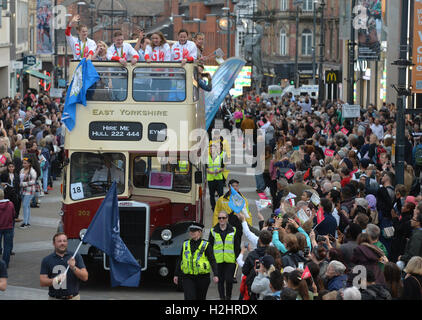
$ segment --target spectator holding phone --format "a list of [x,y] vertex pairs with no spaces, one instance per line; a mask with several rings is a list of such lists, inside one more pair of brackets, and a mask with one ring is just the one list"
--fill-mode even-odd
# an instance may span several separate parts
[[270,255],[266,255],[256,262],[255,267],[255,271],[257,272],[257,276],[254,278],[251,289],[253,293],[258,294],[258,300],[263,300],[265,296],[272,294],[269,277],[270,277],[271,273],[276,272],[281,272],[275,268],[275,262],[274,258]]

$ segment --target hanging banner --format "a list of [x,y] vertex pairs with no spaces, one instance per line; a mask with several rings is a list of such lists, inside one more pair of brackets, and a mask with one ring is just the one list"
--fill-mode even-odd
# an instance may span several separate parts
[[358,59],[363,60],[380,60],[381,48],[382,22],[382,7],[383,3],[382,0],[359,0],[357,5],[354,9],[355,17],[354,26],[358,31]]
[[211,92],[205,92],[205,107],[206,129],[208,130],[221,104],[224,100],[226,96],[229,92],[242,68],[246,63],[246,61],[240,58],[233,57],[225,61],[218,69],[212,78],[212,82],[213,88]]
[[422,3],[419,1],[414,1],[414,9],[413,13],[414,15],[413,22],[414,20],[413,31],[413,58],[412,60],[415,65],[412,70],[412,82],[413,88],[412,93],[422,93]]
[[54,47],[53,43],[54,35],[53,23],[52,4],[53,6],[52,0],[37,0],[37,16],[36,20],[37,28],[37,54],[54,54]]

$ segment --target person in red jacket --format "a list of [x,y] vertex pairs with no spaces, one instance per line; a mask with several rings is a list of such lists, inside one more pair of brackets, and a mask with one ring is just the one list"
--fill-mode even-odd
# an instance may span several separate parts
[[15,211],[14,206],[12,202],[4,199],[4,191],[0,188],[0,245],[3,244],[3,259],[6,265],[7,269],[9,265],[11,251],[13,246],[14,226],[14,219]]

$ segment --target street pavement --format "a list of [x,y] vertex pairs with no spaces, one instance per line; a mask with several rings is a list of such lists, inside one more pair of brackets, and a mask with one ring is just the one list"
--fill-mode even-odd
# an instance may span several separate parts
[[[40,208],[31,208],[31,228],[24,230],[19,229],[17,224],[15,229],[14,246],[13,250],[15,254],[11,259],[8,271],[8,287],[6,292],[0,292],[0,300],[48,300],[47,288],[41,288],[39,282],[39,274],[42,259],[53,251],[52,238],[56,232],[59,219],[58,213],[61,207],[60,180],[56,180],[52,191],[47,195],[41,198]],[[101,269],[96,270],[90,270],[90,278],[87,283],[82,284],[80,293],[83,300],[183,300],[183,292],[176,291],[175,287],[169,279],[163,279],[159,275],[146,272],[141,274],[141,285],[137,288],[127,288],[123,287],[111,288],[109,274]],[[247,175],[247,165],[238,164],[228,167],[230,174],[228,179],[235,178],[239,180],[241,192],[247,197],[254,218],[253,223],[256,228],[258,221],[256,217],[257,210],[255,204],[258,197],[256,191],[254,175]],[[209,200],[208,193],[205,210],[205,221],[206,231],[203,238],[207,239],[211,225],[212,217]],[[208,291],[207,300],[219,300],[217,285],[212,283]],[[239,268],[237,275],[238,282],[234,285],[232,299],[238,299],[241,273]],[[270,217],[271,211],[267,209],[262,212],[265,218]],[[243,156],[243,149],[232,152],[237,156]]]

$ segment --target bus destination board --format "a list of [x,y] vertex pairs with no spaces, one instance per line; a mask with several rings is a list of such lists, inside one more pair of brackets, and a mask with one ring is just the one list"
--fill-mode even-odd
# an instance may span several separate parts
[[105,122],[91,122],[89,125],[89,136],[91,140],[100,140],[123,141],[140,141],[142,138],[142,124],[138,122],[112,122],[109,121]]

